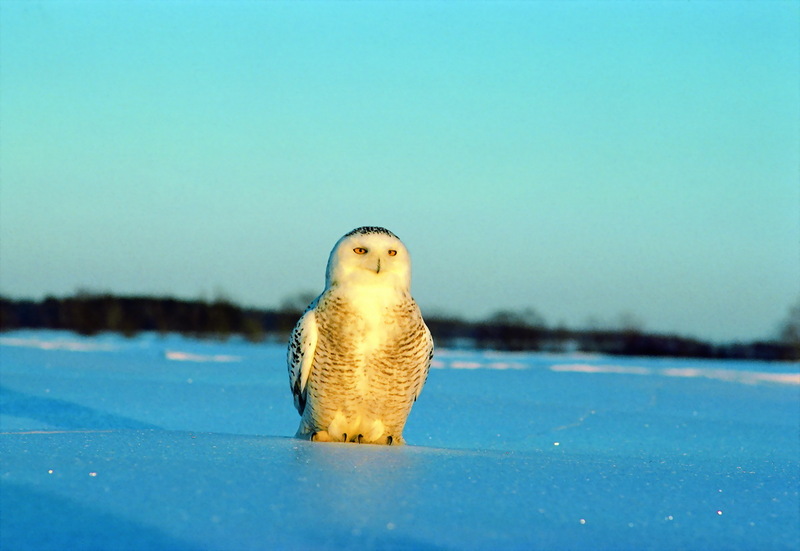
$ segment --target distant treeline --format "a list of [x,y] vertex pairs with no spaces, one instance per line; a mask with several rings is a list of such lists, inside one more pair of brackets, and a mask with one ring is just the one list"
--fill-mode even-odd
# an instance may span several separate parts
[[[298,306],[290,304],[275,310],[243,308],[221,297],[210,301],[138,296],[125,297],[108,294],[79,293],[71,297],[59,298],[49,297],[41,301],[17,300],[0,297],[0,330],[29,329],[70,330],[87,336],[110,331],[132,337],[140,332],[180,333],[201,338],[224,339],[239,334],[250,341],[258,342],[268,339],[285,339],[302,313]],[[448,317],[426,316],[426,321],[438,346],[515,351],[583,352],[623,355],[691,357],[729,359],[753,359],[775,361],[795,361],[800,359],[800,348],[796,342],[758,342],[721,345],[685,337],[647,333],[636,329],[598,330],[580,330],[546,327],[541,319],[534,316],[518,316],[505,314],[481,321],[469,321]]]

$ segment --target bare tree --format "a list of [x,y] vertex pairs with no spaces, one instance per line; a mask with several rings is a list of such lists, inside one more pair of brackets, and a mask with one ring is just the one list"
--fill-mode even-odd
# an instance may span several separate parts
[[309,291],[302,291],[293,294],[287,297],[282,300],[278,309],[279,312],[293,312],[291,313],[303,312],[317,296],[317,293]]
[[620,313],[617,319],[617,326],[619,330],[628,333],[641,333],[644,331],[645,325],[644,321],[638,316],[630,312],[627,311]]
[[781,324],[779,332],[779,339],[783,342],[794,346],[800,348],[800,297],[789,309],[787,316]]
[[536,328],[542,328],[546,326],[545,319],[534,309],[529,306],[520,311],[506,310],[500,310],[495,312],[489,317],[487,321],[494,324]]

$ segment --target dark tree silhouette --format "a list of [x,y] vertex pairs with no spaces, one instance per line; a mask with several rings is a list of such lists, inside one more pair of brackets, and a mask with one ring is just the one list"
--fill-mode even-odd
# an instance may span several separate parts
[[[16,300],[0,297],[0,331],[26,328],[69,330],[88,335],[109,331],[131,336],[142,331],[181,333],[197,337],[223,339],[239,334],[252,341],[285,340],[309,302],[316,296],[311,293],[299,293],[283,300],[279,309],[267,310],[242,308],[220,294],[214,300],[183,300],[170,297],[116,296],[109,293],[95,294],[83,290],[71,297],[47,297],[42,301]],[[484,320],[468,321],[452,315],[427,315],[426,321],[439,347],[450,347],[507,350],[539,350],[558,351],[577,350],[607,354],[777,360],[800,360],[800,301],[790,309],[780,332],[780,342],[758,342],[743,344],[715,345],[695,339],[644,332],[637,318],[626,314],[617,328],[573,330],[563,326],[548,329],[543,318],[532,308],[498,311]]]

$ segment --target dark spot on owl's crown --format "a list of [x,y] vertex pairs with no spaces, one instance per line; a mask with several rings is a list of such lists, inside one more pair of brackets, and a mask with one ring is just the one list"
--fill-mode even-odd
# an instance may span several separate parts
[[392,232],[387,229],[382,227],[370,226],[364,226],[355,229],[351,231],[343,236],[346,237],[357,235],[381,234],[396,238],[398,237]]

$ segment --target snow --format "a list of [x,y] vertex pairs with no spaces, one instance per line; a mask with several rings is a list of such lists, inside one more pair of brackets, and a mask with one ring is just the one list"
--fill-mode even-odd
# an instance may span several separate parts
[[800,538],[800,364],[690,360],[438,350],[428,382],[408,421],[405,447],[307,443],[291,438],[300,420],[292,406],[282,344],[198,341],[172,335],[78,337],[67,332],[17,332],[0,334],[0,549],[756,549],[798,549]]

